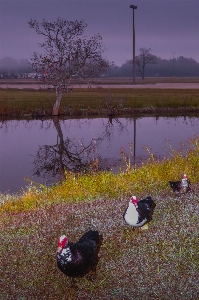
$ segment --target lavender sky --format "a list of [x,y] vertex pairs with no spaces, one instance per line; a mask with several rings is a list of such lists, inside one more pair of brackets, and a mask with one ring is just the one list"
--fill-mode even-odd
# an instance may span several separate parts
[[137,10],[135,10],[136,54],[137,55],[141,47],[152,48],[151,53],[162,58],[168,59],[181,56],[194,58],[199,63],[199,0],[93,0],[0,0],[0,59],[8,56],[18,59],[25,58],[29,59],[34,51],[40,52],[38,44],[40,37],[30,28],[27,23],[31,18],[41,21],[43,18],[49,21],[54,21],[59,17],[74,21],[83,19],[88,25],[85,35],[89,37],[96,33],[101,33],[106,49],[105,56],[119,66],[123,64],[127,60],[132,58],[132,10],[129,5],[137,5]]

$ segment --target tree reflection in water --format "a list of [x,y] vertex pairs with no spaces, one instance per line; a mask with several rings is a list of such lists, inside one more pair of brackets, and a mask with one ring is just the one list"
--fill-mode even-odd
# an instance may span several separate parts
[[121,120],[117,118],[113,118],[112,116],[109,116],[108,121],[107,123],[103,122],[104,131],[102,135],[102,138],[106,138],[110,143],[112,132],[113,134],[114,125],[117,125],[117,129],[118,133],[123,134],[124,132],[128,133],[127,126],[128,128],[128,122],[126,122],[125,126],[121,121]]
[[68,137],[64,138],[63,132],[62,130],[60,121],[58,117],[53,117],[53,123],[55,128],[57,132],[57,140],[55,144],[51,145],[46,145],[40,146],[36,154],[33,162],[34,166],[34,172],[33,176],[35,175],[41,178],[45,178],[47,184],[48,182],[49,184],[58,180],[62,180],[65,176],[66,172],[70,172],[77,173],[93,171],[104,169],[107,169],[103,161],[100,157],[98,153],[98,149],[99,145],[104,139],[108,139],[110,142],[111,136],[112,131],[113,133],[114,122],[119,125],[119,131],[122,132],[127,128],[117,119],[113,119],[107,118],[107,124],[102,120],[102,125],[104,129],[98,138],[93,138],[86,144],[83,138],[81,140],[76,138],[76,137],[72,139]]
[[34,164],[35,166],[33,175],[37,175],[39,177],[45,177],[50,184],[51,177],[56,177],[60,180],[64,178],[64,174],[69,171],[76,173],[83,172],[87,172],[92,169],[96,168],[98,157],[96,157],[96,151],[99,141],[96,139],[92,139],[88,145],[84,145],[83,139],[81,140],[74,139],[64,138],[59,118],[57,117],[53,117],[53,123],[56,129],[57,133],[57,142],[53,145],[46,145],[40,146],[34,160]]

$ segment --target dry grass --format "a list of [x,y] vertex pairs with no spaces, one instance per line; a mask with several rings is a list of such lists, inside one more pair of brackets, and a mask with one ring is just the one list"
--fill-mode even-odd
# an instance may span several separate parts
[[[13,196],[12,202],[9,195],[5,196],[1,195],[2,200],[0,224],[1,228],[1,290],[0,299],[6,300],[59,299],[67,300],[112,299],[117,300],[144,299],[178,300],[197,299],[199,292],[198,270],[199,266],[199,245],[198,240],[199,224],[198,220],[199,212],[199,152],[198,137],[190,141],[190,147],[185,154],[173,152],[173,159],[158,162],[154,161],[152,153],[149,162],[136,170],[131,169],[126,158],[126,171],[117,175],[106,173],[99,175],[95,174],[76,177],[69,174],[65,182],[50,189],[34,187],[22,196]],[[97,278],[93,283],[84,278],[77,280],[78,289],[69,289],[69,280],[58,269],[56,265],[56,250],[58,237],[62,234],[66,234],[71,241],[76,241],[87,229],[95,229],[102,233],[104,238],[100,253],[100,259],[97,269]],[[148,230],[133,229],[123,223],[123,214],[128,204],[129,198],[133,193],[141,197],[150,194],[157,204]],[[192,183],[192,193],[180,196],[174,196],[168,185],[168,180],[176,178],[185,170]]]
[[[175,198],[168,191],[168,195],[154,196],[157,205],[155,210],[153,219],[148,230],[143,231],[138,229],[133,230],[124,224],[122,216],[128,202],[128,198],[109,200],[99,199],[89,203],[67,204],[67,203],[53,205],[49,208],[17,214],[2,214],[1,223],[2,232],[1,237],[1,284],[2,288],[1,299],[28,299],[67,299],[103,299],[159,299],[164,300],[179,299],[197,299],[199,291],[198,270],[198,255],[199,251],[198,244],[198,200],[199,194],[195,193]],[[58,269],[56,265],[56,255],[57,239],[59,235],[66,233],[71,241],[75,241],[89,228],[98,230],[103,234],[104,240],[100,253],[100,259],[97,269],[97,278],[95,282],[91,282],[84,278],[76,280],[78,288],[74,290],[69,288],[70,282]]]

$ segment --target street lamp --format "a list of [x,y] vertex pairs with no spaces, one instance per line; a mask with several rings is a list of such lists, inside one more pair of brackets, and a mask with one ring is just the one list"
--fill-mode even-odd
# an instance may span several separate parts
[[173,52],[173,78],[174,76],[174,54],[177,52]]
[[134,10],[137,9],[137,6],[133,5],[129,5],[131,6],[129,7],[133,9],[133,83],[135,84],[136,71],[135,56],[135,32],[134,17]]

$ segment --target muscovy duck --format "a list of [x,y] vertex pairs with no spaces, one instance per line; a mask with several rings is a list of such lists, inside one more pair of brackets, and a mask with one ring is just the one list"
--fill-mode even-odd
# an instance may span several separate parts
[[153,211],[156,205],[155,203],[150,196],[146,197],[146,198],[139,201],[138,202],[138,198],[136,196],[132,196],[130,199],[129,205],[125,212],[123,216],[126,223],[132,226],[137,227],[142,227],[145,223],[149,222],[152,218]]
[[181,194],[189,192],[191,190],[191,186],[190,181],[187,177],[186,174],[183,174],[182,179],[179,181],[169,181],[169,183],[174,193],[179,194],[179,193]]
[[89,279],[94,279],[96,275],[96,268],[99,260],[98,255],[102,241],[102,236],[96,231],[89,230],[80,238],[78,242],[74,243],[69,243],[68,238],[64,235],[61,236],[58,241],[57,258],[57,265],[60,270],[66,275],[71,278],[71,288],[74,284],[74,277],[82,277],[86,275],[91,272],[92,272],[93,277]]

